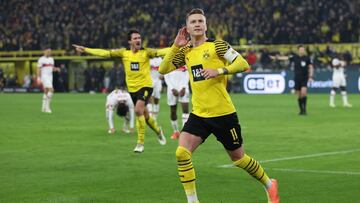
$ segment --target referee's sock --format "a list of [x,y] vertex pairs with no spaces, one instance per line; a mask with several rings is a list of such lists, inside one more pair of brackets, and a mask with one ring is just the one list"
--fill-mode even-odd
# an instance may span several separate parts
[[185,191],[187,197],[188,203],[194,203],[198,202],[198,198],[197,198],[195,181],[196,179],[195,171],[191,160],[192,154],[190,151],[185,148],[179,145],[176,151],[176,155],[178,167],[178,171],[179,177]]
[[144,144],[145,131],[146,123],[144,115],[142,115],[137,117],[136,118],[136,126],[138,134],[138,139],[137,143],[140,144]]
[[303,112],[306,112],[307,98],[307,96],[303,97],[302,96],[303,104]]
[[301,113],[303,111],[302,104],[302,98],[299,97],[298,100],[298,105]]
[[250,157],[246,154],[244,154],[244,156],[240,159],[234,162],[233,164],[238,167],[243,169],[249,173],[252,176],[261,182],[267,189],[271,187],[272,183],[270,179],[267,175],[262,167],[259,163],[259,162]]

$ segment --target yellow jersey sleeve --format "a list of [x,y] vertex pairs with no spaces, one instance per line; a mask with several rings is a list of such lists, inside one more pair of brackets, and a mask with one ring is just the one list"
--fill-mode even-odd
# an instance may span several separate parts
[[147,51],[149,58],[159,57],[159,56],[161,57],[165,55],[169,50],[170,52],[170,47],[166,47],[168,48],[156,49],[148,48],[144,49]]
[[110,56],[110,51],[108,50],[101,49],[85,48],[85,52],[92,55],[104,57],[110,57],[111,55]]
[[113,57],[123,57],[124,53],[126,49],[124,48],[120,48],[122,49],[116,49],[110,50],[110,56]]
[[249,65],[245,59],[235,50],[226,42],[222,40],[216,40],[214,41],[215,45],[215,51],[219,58],[224,58],[229,64],[229,65],[223,68],[219,68],[218,70],[219,74],[232,74],[245,71],[249,69]]
[[165,74],[170,72],[180,67],[185,65],[185,60],[184,62],[185,55],[184,57],[184,52],[183,48],[180,48],[174,45],[172,45],[168,50],[163,60],[160,65],[159,69],[159,73],[161,74]]

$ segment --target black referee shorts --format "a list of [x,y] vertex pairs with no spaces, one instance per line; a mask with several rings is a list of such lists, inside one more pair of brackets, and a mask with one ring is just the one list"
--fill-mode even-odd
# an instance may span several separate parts
[[204,118],[194,115],[196,114],[191,113],[189,117],[182,130],[183,131],[194,135],[202,138],[203,142],[208,138],[210,134],[214,134],[219,142],[221,142],[226,149],[232,151],[241,147],[243,142],[241,134],[241,129],[238,118],[236,112],[231,114],[223,116],[208,118]]
[[139,100],[145,101],[145,105],[148,104],[148,103],[153,91],[153,88],[149,87],[144,87],[142,88],[136,92],[130,92],[130,95],[135,106],[137,104],[135,103]]
[[308,80],[307,78],[305,79],[299,79],[295,78],[295,84],[294,89],[298,91],[300,91],[302,87],[307,87]]

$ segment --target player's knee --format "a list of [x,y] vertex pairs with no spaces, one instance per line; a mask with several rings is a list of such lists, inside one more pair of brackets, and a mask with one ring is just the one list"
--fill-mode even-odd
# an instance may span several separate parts
[[176,156],[177,160],[184,160],[191,159],[191,152],[185,148],[181,146],[178,146],[176,150]]
[[344,86],[340,86],[340,90],[342,91],[346,91],[346,87]]

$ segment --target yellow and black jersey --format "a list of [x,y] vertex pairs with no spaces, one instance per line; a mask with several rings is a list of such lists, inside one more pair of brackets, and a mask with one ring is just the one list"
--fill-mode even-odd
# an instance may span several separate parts
[[[166,55],[160,67],[159,72],[164,74],[184,65],[188,67],[190,78],[190,82],[193,94],[192,95],[192,104],[193,108],[192,113],[200,117],[208,118],[221,116],[230,114],[235,112],[236,110],[226,89],[227,77],[225,74],[230,74],[247,70],[249,66],[245,59],[226,42],[221,40],[208,40],[199,46],[195,47],[188,45],[179,49],[174,44]],[[220,75],[216,78],[206,79],[202,76],[201,71],[203,69],[217,69]],[[227,62],[229,62],[230,66],[226,66]]]
[[129,92],[136,92],[144,87],[151,87],[153,86],[151,77],[150,72],[150,59],[159,56],[163,56],[169,48],[159,49],[143,48],[136,52],[131,51],[133,50],[123,48],[119,49],[110,50],[96,49],[86,48],[85,51],[90,54],[105,57],[121,57],[124,66],[126,78],[127,87]]

